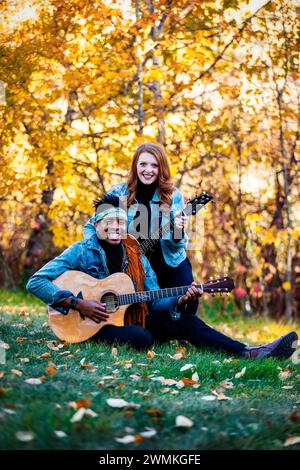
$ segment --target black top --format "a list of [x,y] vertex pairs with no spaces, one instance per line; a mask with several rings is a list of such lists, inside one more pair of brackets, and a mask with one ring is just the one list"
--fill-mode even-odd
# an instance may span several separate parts
[[[150,202],[153,198],[157,186],[156,182],[149,185],[144,184],[138,180],[137,189],[136,199],[140,205],[144,205],[147,209],[148,224],[148,233],[144,233],[143,226],[141,228],[139,222],[136,227],[136,230],[141,231],[141,236],[138,241],[142,241],[146,238],[150,238],[151,230],[150,232],[151,224],[151,211]],[[140,218],[141,211],[138,209],[136,213],[135,218]]]
[[98,241],[100,245],[104,250],[106,255],[107,262],[107,266],[110,273],[111,274],[118,272],[122,272],[123,250],[121,242],[119,245],[111,244],[104,240],[100,240],[98,237]]
[[[147,185],[143,184],[140,180],[138,180],[137,189],[136,199],[139,204],[143,204],[147,208],[148,222],[148,233],[141,232],[141,236],[137,241],[142,242],[147,238],[151,238],[151,211],[150,202],[153,198],[155,192],[157,188],[157,182]],[[149,258],[151,254],[151,265],[155,272],[163,262],[165,263],[163,256],[160,241],[154,245],[152,252],[147,252],[146,255]],[[140,217],[140,211],[137,211],[136,217]],[[138,230],[140,229],[139,225],[138,223],[136,229]],[[161,221],[158,222],[161,223]]]

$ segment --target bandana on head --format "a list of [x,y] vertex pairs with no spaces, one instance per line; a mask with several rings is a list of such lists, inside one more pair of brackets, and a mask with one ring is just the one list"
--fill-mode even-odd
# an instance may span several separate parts
[[127,216],[126,217],[126,213],[123,209],[119,208],[110,208],[106,210],[95,216],[95,222],[98,222],[108,216],[126,220]]

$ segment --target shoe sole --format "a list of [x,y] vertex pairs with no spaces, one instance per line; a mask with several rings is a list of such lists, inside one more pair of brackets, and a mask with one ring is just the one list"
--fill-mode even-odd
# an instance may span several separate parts
[[[287,359],[288,358],[293,354],[297,347],[298,336],[295,332],[291,332],[284,336],[283,337],[276,347],[266,356],[268,357],[283,358]],[[295,345],[292,347],[293,343]]]

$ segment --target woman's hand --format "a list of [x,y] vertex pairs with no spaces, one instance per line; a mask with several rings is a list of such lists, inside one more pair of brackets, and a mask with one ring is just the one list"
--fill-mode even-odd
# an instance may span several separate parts
[[178,306],[182,305],[192,300],[196,300],[198,298],[202,296],[202,291],[201,289],[196,287],[197,286],[196,282],[193,282],[191,286],[187,291],[186,294],[180,297],[177,302]]
[[189,218],[185,215],[179,215],[175,217],[174,221],[174,225],[177,230],[184,230],[186,226],[188,219]]

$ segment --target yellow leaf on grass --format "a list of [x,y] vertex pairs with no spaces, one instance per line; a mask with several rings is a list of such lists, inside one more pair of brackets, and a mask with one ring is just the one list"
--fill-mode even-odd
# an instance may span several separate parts
[[45,373],[46,371],[48,375],[52,376],[56,374],[57,373],[57,369],[55,367],[51,366],[50,366],[46,368],[45,371]]
[[48,352],[43,354],[37,357],[40,359],[45,358],[47,358],[52,357],[50,356],[52,355]]
[[91,399],[87,398],[81,398],[81,399],[74,401],[69,402],[69,406],[73,407],[74,409],[87,408],[91,405]]
[[149,359],[153,359],[156,354],[154,351],[150,351],[150,349],[147,353],[147,358]]

